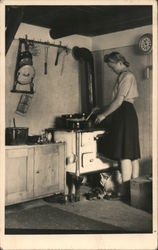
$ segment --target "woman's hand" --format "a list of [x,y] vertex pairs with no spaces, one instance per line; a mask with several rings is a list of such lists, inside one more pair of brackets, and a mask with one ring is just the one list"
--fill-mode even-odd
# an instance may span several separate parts
[[97,115],[97,116],[95,120],[95,123],[98,124],[102,122],[106,117],[104,114],[101,114]]

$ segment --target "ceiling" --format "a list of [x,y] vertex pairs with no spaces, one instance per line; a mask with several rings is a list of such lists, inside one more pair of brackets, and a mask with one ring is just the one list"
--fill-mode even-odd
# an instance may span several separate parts
[[58,5],[45,5],[41,6],[39,5],[15,6],[11,5],[6,7],[6,52],[10,45],[21,22],[38,26],[45,27],[50,29],[50,34],[53,39],[56,39],[75,34],[77,34],[91,37],[114,32],[142,26],[152,24],[152,5],[122,5],[124,6],[116,5]]
[[68,35],[77,34],[88,36],[90,37],[113,32],[141,26],[151,24],[152,22],[152,6],[116,6],[105,6],[107,5],[99,6],[95,5],[85,6],[75,6],[69,5],[71,6],[25,6],[21,7],[23,12],[22,22],[47,28],[51,29],[51,34],[54,39],[63,37]]

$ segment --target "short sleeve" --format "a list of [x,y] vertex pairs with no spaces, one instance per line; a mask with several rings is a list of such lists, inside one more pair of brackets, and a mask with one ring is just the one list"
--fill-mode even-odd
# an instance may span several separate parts
[[120,78],[122,79],[119,79],[118,94],[118,95],[126,97],[129,92],[133,82],[134,78],[135,77],[131,74],[127,74],[129,73],[125,74]]

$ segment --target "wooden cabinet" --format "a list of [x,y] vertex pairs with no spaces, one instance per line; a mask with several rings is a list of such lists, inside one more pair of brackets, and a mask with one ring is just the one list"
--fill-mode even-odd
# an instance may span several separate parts
[[6,167],[5,172],[6,176],[5,181],[6,179],[6,204],[11,204],[16,203],[30,199],[33,195],[33,148],[21,148],[17,149],[7,149],[6,152]]
[[65,186],[64,179],[65,179],[64,172],[64,145],[58,145],[54,146],[53,144],[51,145],[43,145],[43,147],[36,147],[35,150],[35,158],[34,179],[34,195],[37,196],[42,196],[46,194],[51,194],[53,190],[53,192],[57,192],[60,190],[64,191]]
[[57,192],[65,192],[65,185],[66,181],[65,174],[65,143],[56,143],[54,144],[50,144],[30,146],[7,146],[6,149],[6,205],[13,204],[29,200],[50,195]]

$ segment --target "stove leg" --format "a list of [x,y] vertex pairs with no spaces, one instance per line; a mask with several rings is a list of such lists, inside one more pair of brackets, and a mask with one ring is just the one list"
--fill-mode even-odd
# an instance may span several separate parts
[[82,183],[83,179],[83,177],[79,176],[80,177],[76,176],[75,176],[74,180],[75,190],[75,199],[76,203],[78,201],[80,201],[80,187]]
[[[72,199],[75,198],[76,203],[78,201],[80,201],[80,187],[82,183],[83,179],[83,177],[79,176],[80,177],[71,174],[67,172],[66,175],[66,181],[68,188],[68,201],[72,202],[74,200]],[[74,197],[73,196],[72,192],[73,190],[73,185],[75,185],[75,197]]]

